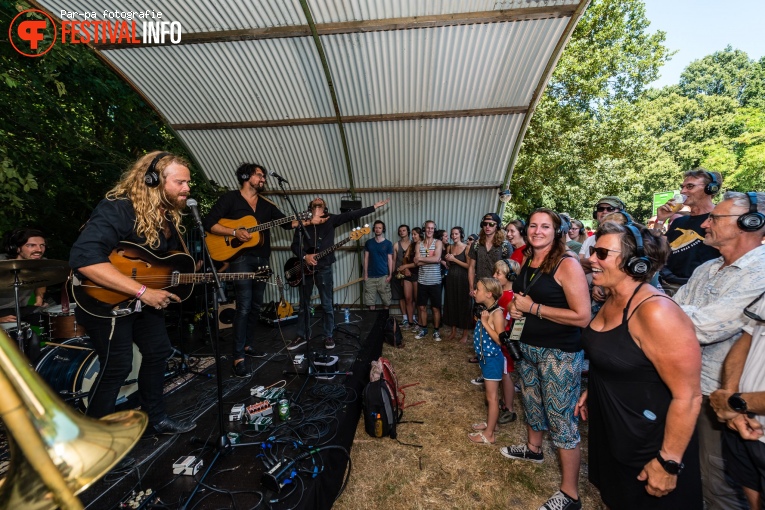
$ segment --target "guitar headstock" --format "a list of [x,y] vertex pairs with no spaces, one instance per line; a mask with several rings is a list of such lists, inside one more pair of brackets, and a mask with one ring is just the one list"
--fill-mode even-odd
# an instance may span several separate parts
[[282,281],[281,275],[277,275],[276,278],[276,282],[277,288],[282,288],[283,286],[283,279]]
[[369,225],[365,223],[364,227],[357,227],[352,230],[349,237],[353,240],[358,240],[365,235],[367,235],[371,232]]
[[298,220],[301,221],[308,220],[312,219],[313,213],[312,215],[312,211],[305,211],[298,214]]
[[255,272],[256,278],[262,281],[268,280],[273,274],[272,269],[268,266],[263,266],[258,268]]

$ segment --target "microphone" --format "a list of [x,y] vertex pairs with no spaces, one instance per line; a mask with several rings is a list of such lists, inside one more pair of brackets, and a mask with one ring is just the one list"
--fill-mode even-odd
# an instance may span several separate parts
[[289,184],[289,182],[284,178],[275,172],[271,170],[267,171],[268,175],[274,177],[279,180],[279,181],[284,183]]
[[198,202],[192,198],[188,198],[186,204],[190,209],[195,220],[198,226],[202,226],[202,221],[198,209]]

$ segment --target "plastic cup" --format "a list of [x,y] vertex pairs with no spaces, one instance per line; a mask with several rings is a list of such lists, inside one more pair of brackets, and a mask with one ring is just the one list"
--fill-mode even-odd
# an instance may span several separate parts
[[678,212],[684,207],[684,203],[686,199],[686,196],[681,194],[676,194],[671,201],[672,202],[671,209],[673,214]]

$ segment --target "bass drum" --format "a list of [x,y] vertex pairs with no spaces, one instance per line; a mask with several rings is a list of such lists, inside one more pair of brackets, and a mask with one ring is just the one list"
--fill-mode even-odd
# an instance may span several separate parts
[[[100,363],[88,337],[70,339],[62,342],[62,346],[49,347],[44,350],[35,368],[37,372],[50,386],[53,390],[61,395],[63,399],[69,401],[74,400],[81,409],[86,410],[88,403],[88,393],[95,382],[100,369]],[[116,402],[116,406],[131,407],[137,407],[138,374],[142,358],[137,346],[133,343],[133,358],[132,369],[125,383],[120,389]]]

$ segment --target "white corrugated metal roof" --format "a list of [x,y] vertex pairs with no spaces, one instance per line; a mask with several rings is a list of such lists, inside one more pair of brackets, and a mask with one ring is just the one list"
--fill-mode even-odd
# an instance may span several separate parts
[[[94,47],[173,127],[207,177],[231,188],[237,187],[233,172],[242,161],[258,162],[288,178],[296,194],[320,190],[339,205],[340,194],[362,192],[366,206],[377,196],[392,195],[392,204],[382,214],[390,224],[417,222],[442,212],[448,225],[473,221],[486,211],[498,209],[497,192],[509,177],[530,117],[559,56],[588,0],[304,0],[310,19],[299,0],[153,0],[149,11],[162,13],[162,20],[180,22],[184,34],[180,45],[100,45]],[[99,21],[106,12],[146,11],[148,6],[138,0],[39,0],[35,3],[60,19],[60,11],[95,12]],[[338,263],[338,282],[353,267]]]

